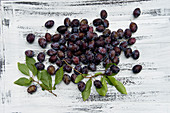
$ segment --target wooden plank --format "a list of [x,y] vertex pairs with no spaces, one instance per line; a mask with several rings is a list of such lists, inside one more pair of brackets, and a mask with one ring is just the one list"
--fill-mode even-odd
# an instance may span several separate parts
[[[43,2],[39,0],[30,1],[30,0],[23,1],[11,1],[10,2],[4,1],[1,4],[2,14],[1,21],[0,56],[0,113],[29,113],[33,112],[38,113],[51,113],[55,112],[62,113],[95,113],[99,112],[104,113],[109,113],[113,112],[118,113],[170,113],[170,88],[169,90],[170,82],[170,67],[169,63],[170,59],[170,40],[169,36],[170,30],[170,10],[169,6],[170,2],[169,0],[119,0],[121,1],[113,0],[81,0],[83,1],[73,0],[68,1],[64,0],[51,0],[47,2]],[[136,61],[131,58],[126,59],[122,53],[119,66],[121,70],[119,74],[115,77],[124,84],[127,89],[128,95],[122,95],[115,90],[115,88],[110,86],[106,97],[102,97],[98,95],[94,88],[92,88],[92,93],[89,99],[84,103],[78,90],[76,85],[72,83],[68,86],[63,83],[57,86],[57,90],[55,92],[58,96],[57,98],[45,91],[41,91],[40,87],[34,95],[27,94],[26,88],[14,85],[13,82],[20,77],[23,76],[17,69],[17,62],[24,62],[24,51],[27,49],[31,49],[35,50],[36,54],[40,51],[44,51],[38,45],[37,41],[39,37],[42,37],[47,32],[54,34],[56,31],[57,26],[63,24],[63,19],[66,17],[82,19],[87,17],[90,23],[93,19],[99,17],[99,13],[101,9],[106,9],[109,15],[108,19],[110,22],[110,29],[115,30],[119,28],[127,29],[130,22],[133,21],[137,23],[139,27],[138,31],[132,36],[137,39],[137,43],[131,49],[140,49],[141,57]],[[142,64],[143,68],[142,72],[136,75],[132,74],[131,69],[136,64]],[[36,39],[34,43],[30,45],[25,40],[25,38],[28,33],[35,33]],[[138,19],[133,19],[132,12],[136,7],[140,7],[142,11],[142,15]],[[43,26],[45,22],[50,19],[54,19],[55,23],[54,27],[48,31]],[[103,71],[100,65],[97,70]],[[50,64],[47,63],[46,66]]]

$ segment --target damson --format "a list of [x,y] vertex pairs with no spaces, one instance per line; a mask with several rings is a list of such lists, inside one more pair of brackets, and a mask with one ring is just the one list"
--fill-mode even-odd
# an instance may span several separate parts
[[93,24],[94,26],[98,26],[102,24],[103,23],[101,19],[99,18],[94,20],[93,19]]
[[57,59],[56,64],[58,67],[62,67],[63,65],[63,61],[62,60],[58,60]]
[[129,26],[130,29],[132,33],[136,32],[138,28],[137,24],[133,22],[131,22]]
[[121,42],[119,46],[122,51],[123,49],[123,51],[127,48],[128,44],[126,41],[122,41],[124,42]]
[[54,75],[55,73],[55,67],[53,65],[49,65],[51,66],[48,66],[47,71],[50,75]]
[[116,52],[113,50],[112,49],[109,53],[109,57],[112,61],[114,59]]
[[52,41],[54,42],[58,42],[60,40],[61,36],[61,34],[54,34],[52,37]]
[[75,80],[77,76],[76,74],[72,74],[71,76],[71,80],[74,84],[75,82]]
[[45,24],[46,29],[47,28],[49,28],[53,27],[54,23],[54,21],[52,20],[48,20]]
[[27,35],[26,38],[27,42],[31,44],[32,43],[33,43],[35,39],[35,35],[31,33]]
[[112,75],[112,72],[109,67],[106,71],[105,69],[105,75],[109,76]]
[[110,44],[112,40],[111,41],[111,37],[106,37],[105,39],[105,43],[108,44]]
[[117,32],[115,31],[114,30],[111,34],[111,39],[115,41],[119,38],[119,36]]
[[69,49],[66,53],[68,58],[72,58],[73,56],[73,54]]
[[60,48],[60,44],[57,42],[51,44],[51,48],[53,48],[55,50],[59,50]]
[[85,90],[86,84],[82,81],[81,80],[78,84],[78,88],[80,92],[83,92]]
[[132,53],[132,58],[136,60],[137,59],[139,58],[140,54],[141,53],[137,50],[134,50]]
[[133,45],[136,41],[136,39],[134,38],[129,38],[128,41],[128,45]]
[[110,69],[113,73],[117,73],[121,70],[120,69],[118,66],[113,65],[110,67]]
[[77,19],[73,19],[71,23],[71,27],[78,27],[80,24],[79,20]]
[[67,27],[62,25],[58,27],[57,30],[60,34],[63,34],[67,31]]
[[103,36],[106,37],[110,36],[111,32],[109,29],[105,29],[103,33]]
[[88,20],[86,19],[82,19],[80,23],[80,25],[87,24],[88,24]]
[[[82,68],[80,64],[79,65],[76,65],[74,69],[75,69],[74,72],[76,75],[79,75],[82,72]],[[75,70],[77,70],[76,72]],[[77,71],[78,71],[78,72]],[[79,73],[80,72],[80,73]]]
[[78,65],[80,63],[79,58],[80,57],[75,56],[74,55],[72,59],[73,63],[73,64]]
[[68,49],[66,45],[60,45],[60,50],[64,52]]
[[82,73],[84,74],[88,74],[88,67],[86,66],[85,65],[82,69]]
[[45,67],[46,66],[42,63],[38,62],[34,64],[36,65],[34,66],[38,69],[36,70],[43,70]]
[[96,27],[96,31],[101,32],[102,32],[106,29],[101,25],[100,25]]
[[118,47],[114,47],[115,53],[116,51],[116,56],[119,56],[121,53],[121,49]]
[[130,48],[126,48],[124,52],[126,58],[129,58],[132,54],[132,49]]
[[119,57],[115,56],[112,61],[112,63],[116,63],[114,64],[118,65],[120,60],[119,61]]
[[94,82],[94,86],[97,88],[101,88],[103,86],[101,82],[102,81],[96,80]]
[[114,47],[119,45],[120,43],[120,41],[116,40],[118,41],[112,41],[111,43],[113,47],[114,45]]
[[118,29],[117,32],[120,40],[121,39],[124,37],[124,33],[122,29]]
[[104,21],[103,19],[102,25],[106,28],[110,27],[109,26],[109,22],[106,18]]
[[141,12],[140,8],[136,8],[133,12],[133,15],[136,19],[139,15],[140,17]]
[[68,74],[64,74],[63,76],[63,80],[66,85],[68,85],[70,83],[71,79],[69,75]]
[[[64,58],[64,59],[68,64],[72,64],[72,59],[68,58]],[[63,63],[65,63],[64,61]]]
[[72,69],[70,66],[65,64],[63,67],[63,70],[67,72],[67,73],[71,73]]
[[80,61],[84,64],[87,64],[88,62],[88,60],[87,60],[85,55],[83,54],[79,57]]
[[107,63],[108,64],[113,62],[108,58],[105,58],[103,62],[103,66],[106,67]]
[[79,28],[80,32],[85,32],[85,34],[88,30],[89,32],[89,25],[85,24],[81,25]]
[[98,52],[102,54],[102,55],[106,54],[107,50],[105,48],[101,47],[99,47],[98,50]]
[[135,74],[140,72],[142,70],[142,66],[140,65],[135,65],[132,69],[133,73],[135,73]]
[[57,51],[57,56],[61,59],[63,59],[65,56],[64,52],[60,50]]
[[69,19],[68,17],[64,19],[64,25],[67,27],[69,27],[71,23],[70,17]]
[[30,50],[26,50],[25,53],[26,56],[32,58],[34,55],[34,51]]
[[49,62],[54,63],[58,60],[57,56],[55,55],[51,56],[50,55]]
[[43,62],[45,59],[45,53],[44,52],[40,52],[37,56],[37,60],[40,62]]
[[36,85],[32,85],[28,87],[27,92],[31,94],[37,91],[37,86]]
[[57,51],[53,49],[49,49],[47,52],[47,55],[52,56],[57,54]]
[[72,27],[71,33],[78,33],[79,31],[78,27]]
[[107,18],[107,14],[106,10],[102,10],[100,13],[100,15],[102,19],[106,19]]
[[47,46],[47,42],[46,39],[42,38],[39,38],[38,42],[41,47],[44,48]]
[[126,39],[129,39],[132,35],[132,33],[130,29],[126,29],[124,32],[124,35]]
[[96,71],[96,65],[93,63],[89,63],[88,65],[88,69],[92,71]]
[[46,33],[45,36],[45,38],[47,42],[51,42],[51,37],[52,37],[50,33]]

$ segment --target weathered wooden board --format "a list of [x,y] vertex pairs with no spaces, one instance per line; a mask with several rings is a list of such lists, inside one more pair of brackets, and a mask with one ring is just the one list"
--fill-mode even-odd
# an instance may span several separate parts
[[[128,113],[170,113],[170,64],[170,35],[170,0],[89,0],[51,0],[47,2],[43,2],[40,0],[30,1],[13,1],[9,2],[5,1],[1,2],[1,13],[0,54],[0,113],[54,113],[52,112],[61,113]],[[40,89],[33,95],[27,94],[26,89],[27,88],[14,85],[13,82],[20,77],[23,76],[17,69],[17,62],[24,62],[24,51],[27,49],[32,49],[38,51],[44,51],[38,46],[37,42],[38,38],[43,36],[47,31],[43,26],[46,21],[50,19],[55,19],[55,25],[52,29],[48,30],[52,34],[56,32],[56,27],[62,24],[65,17],[82,19],[80,18],[86,18],[90,21],[99,16],[100,9],[106,9],[109,15],[108,19],[110,22],[110,29],[115,30],[122,28],[124,29],[128,27],[130,22],[133,21],[137,23],[139,27],[138,31],[133,36],[137,39],[137,43],[131,48],[140,50],[141,56],[136,62],[130,58],[126,59],[122,53],[121,57],[121,61],[119,65],[122,71],[115,77],[125,84],[128,94],[127,96],[119,94],[114,88],[110,86],[106,97],[102,97],[98,95],[94,88],[92,88],[92,93],[88,101],[84,102],[82,100],[80,92],[77,90],[77,86],[72,83],[67,86],[63,83],[57,86],[57,90],[55,92],[58,96],[57,98],[45,91],[45,92]],[[135,76],[130,70],[135,64],[143,64],[143,71]],[[25,36],[29,33],[36,33],[36,41],[31,45],[25,41]],[[142,15],[138,19],[133,19],[132,12],[136,7],[140,7],[142,11]]]

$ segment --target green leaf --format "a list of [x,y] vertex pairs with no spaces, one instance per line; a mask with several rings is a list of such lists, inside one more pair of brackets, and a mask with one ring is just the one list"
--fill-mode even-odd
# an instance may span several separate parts
[[84,77],[82,76],[87,76],[89,74],[80,74],[82,75],[78,75],[75,80],[75,83],[79,83]]
[[20,78],[13,83],[21,86],[29,86],[32,82],[32,80],[30,79],[24,78],[26,77],[22,77]]
[[97,72],[99,73],[95,73],[94,76],[96,75],[100,75],[104,73],[100,72]]
[[63,78],[64,73],[63,68],[62,66],[56,73],[55,76],[55,83],[53,87],[53,89],[55,89],[55,85],[59,84],[62,80]]
[[82,93],[82,97],[84,101],[88,99],[90,95],[91,91],[92,81],[90,78],[86,83],[86,87],[84,91]]
[[118,66],[114,63],[110,63],[106,65],[105,70],[106,70],[112,65]]
[[101,77],[101,81],[103,86],[100,88],[96,88],[96,92],[97,91],[99,95],[104,96],[106,95],[107,91],[108,87],[107,89],[107,84],[105,78],[103,77]]
[[42,70],[41,73],[41,78],[40,79],[43,84],[49,88],[47,89],[50,89],[51,91],[52,87],[52,80],[51,76],[46,70]]
[[29,76],[30,74],[29,75],[29,70],[27,66],[25,65],[27,64],[22,64],[18,62],[18,68],[20,71],[22,73]]
[[42,72],[38,71],[37,78],[39,81],[41,78],[41,73]]
[[117,81],[117,85],[115,86],[118,91],[123,94],[127,94],[126,89],[123,84],[119,81]]
[[[108,80],[109,79],[113,86],[117,86],[118,85],[117,81],[114,77],[110,76],[108,76]],[[111,84],[110,83],[110,85],[111,85]]]
[[34,76],[37,75],[38,71],[36,67],[34,66],[36,65],[31,64],[27,64],[27,66],[30,70]]
[[113,85],[110,80],[106,77],[104,76],[105,79],[109,85]]
[[33,64],[33,66],[36,62],[36,60],[34,58],[30,58],[26,56],[26,64]]

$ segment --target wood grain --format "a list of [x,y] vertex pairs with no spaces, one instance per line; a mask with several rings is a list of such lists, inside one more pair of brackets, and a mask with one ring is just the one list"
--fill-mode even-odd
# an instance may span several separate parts
[[[36,0],[32,1],[28,0],[24,1],[13,1],[5,1],[1,2],[1,17],[0,50],[0,113],[51,113],[55,112],[60,113],[170,113],[170,64],[170,36],[169,38],[170,30],[170,0],[89,0],[69,0],[71,1],[63,0],[51,0],[47,2]],[[137,43],[131,49],[139,49],[141,53],[141,57],[135,61],[130,58],[126,59],[123,54],[120,57],[121,61],[119,65],[121,72],[115,77],[124,84],[127,89],[128,95],[122,95],[116,91],[114,87],[109,86],[108,92],[105,98],[98,95],[94,88],[92,88],[92,92],[90,98],[85,102],[82,101],[81,95],[77,88],[77,86],[72,83],[67,86],[63,83],[59,84],[55,92],[58,96],[57,98],[45,91],[41,91],[40,87],[34,95],[27,94],[26,88],[14,85],[13,82],[20,77],[23,76],[17,69],[17,62],[24,62],[24,50],[31,49],[35,50],[36,54],[40,51],[44,51],[38,45],[37,41],[39,37],[42,37],[47,32],[54,34],[56,31],[57,26],[63,24],[63,19],[66,17],[82,19],[87,17],[90,22],[95,18],[99,17],[99,13],[101,9],[106,9],[108,13],[108,19],[110,22],[110,29],[115,30],[119,28],[127,29],[130,22],[133,21],[137,23],[139,27],[138,31],[132,36],[137,39]],[[36,41],[31,45],[26,42],[25,38],[28,33],[35,33],[36,37]],[[132,74],[131,69],[136,64],[141,64],[143,67],[143,71],[137,75]],[[142,15],[138,19],[133,19],[132,12],[136,7],[140,7],[142,11]],[[43,26],[45,22],[50,19],[54,19],[55,23],[54,27],[47,31]],[[103,69],[99,65],[98,70],[102,71]]]

